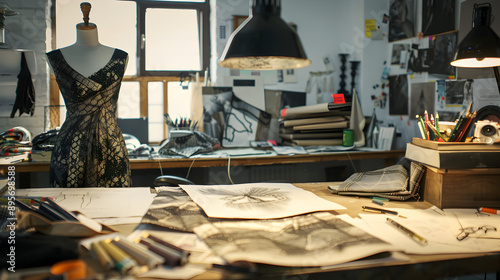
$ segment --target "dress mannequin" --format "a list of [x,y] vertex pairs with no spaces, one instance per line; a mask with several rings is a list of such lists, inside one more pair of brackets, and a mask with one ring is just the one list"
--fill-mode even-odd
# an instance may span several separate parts
[[98,42],[98,34],[97,27],[94,23],[90,23],[89,21],[90,3],[82,3],[81,8],[84,15],[84,22],[77,24],[76,28],[77,30],[76,42],[72,45],[60,49],[66,61],[71,67],[84,76],[87,77],[99,70],[110,60],[115,49],[101,44]]
[[96,25],[88,22],[90,3],[82,3],[81,7],[84,14],[84,23],[77,24],[77,39],[76,43],[65,48],[57,49],[47,53],[47,60],[55,77],[67,108],[66,119],[61,128],[52,153],[50,168],[50,186],[55,187],[127,187],[131,185],[129,161],[127,151],[122,133],[117,123],[116,114],[118,96],[128,57],[127,53],[121,50],[101,45],[98,40]]

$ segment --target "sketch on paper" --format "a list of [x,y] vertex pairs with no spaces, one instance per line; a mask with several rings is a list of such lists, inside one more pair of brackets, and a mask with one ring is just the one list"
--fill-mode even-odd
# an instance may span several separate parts
[[271,115],[255,107],[233,95],[230,101],[231,107],[227,110],[226,121],[226,125],[224,129],[222,141],[222,146],[227,147],[246,147],[250,146],[250,141],[254,140],[258,140],[258,132],[260,127],[261,131],[264,127],[268,127],[271,121]]
[[282,191],[278,188],[252,187],[247,189],[239,189],[235,191],[223,189],[217,189],[208,187],[208,188],[199,190],[200,192],[209,196],[214,195],[220,196],[220,200],[225,201],[227,207],[243,210],[260,209],[266,211],[272,211],[281,208],[279,203],[289,199],[285,192]]
[[213,186],[195,185],[182,185],[181,187],[187,192],[194,202],[202,208],[207,216],[215,218],[263,219],[268,219],[279,218],[319,211],[326,211],[346,208],[333,202],[320,198],[311,192],[296,187],[288,183],[252,183],[250,184],[220,185]]
[[383,241],[327,212],[318,212],[309,214],[280,219],[223,221],[202,225],[194,229],[195,233],[217,254],[229,262],[245,261],[277,265],[306,267],[331,265],[350,261],[393,249],[391,245]]
[[30,189],[17,190],[17,195],[21,196],[50,197],[57,203],[69,211],[78,211],[91,218],[110,218],[133,217],[142,217],[147,210],[149,205],[153,199],[153,195],[148,188],[56,188],[36,188]]
[[146,213],[143,217],[141,223],[146,224],[151,224],[174,230],[188,232],[192,232],[194,227],[207,223],[215,220],[209,218],[204,214],[202,209],[193,201],[185,191],[178,187],[159,187],[157,190],[157,194]]

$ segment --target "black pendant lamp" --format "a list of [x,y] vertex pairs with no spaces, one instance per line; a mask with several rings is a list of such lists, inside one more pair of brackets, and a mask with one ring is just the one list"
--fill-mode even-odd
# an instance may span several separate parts
[[299,38],[294,29],[281,18],[281,0],[250,0],[250,15],[231,35],[219,61],[219,66],[236,69],[257,70],[271,70],[294,69],[305,67],[310,65],[311,61],[307,58]]
[[452,66],[458,67],[479,68],[500,66],[500,37],[490,28],[491,12],[491,4],[487,3],[482,4],[474,4],[472,29],[459,44],[454,59],[451,63]]

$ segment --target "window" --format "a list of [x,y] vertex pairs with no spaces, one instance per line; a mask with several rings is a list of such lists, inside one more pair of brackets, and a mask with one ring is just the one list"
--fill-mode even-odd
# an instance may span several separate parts
[[[124,50],[129,54],[129,58],[125,75],[135,75],[138,73],[137,68],[137,55],[136,20],[136,3],[127,1],[105,0],[93,1],[89,17],[91,22],[97,24],[99,42],[104,45],[115,47]],[[76,40],[76,24],[83,22],[83,16],[80,8],[81,0],[66,0],[64,1],[54,1],[53,6],[55,9],[55,18],[53,26],[55,30],[55,38],[53,38],[53,49],[60,48],[74,44]],[[113,10],[120,12],[109,12]]]
[[209,5],[208,1],[197,0],[193,1],[143,1],[137,0],[138,6],[138,38],[140,38],[138,45],[140,60],[140,76],[180,76],[182,72],[201,72],[208,68],[209,62]]

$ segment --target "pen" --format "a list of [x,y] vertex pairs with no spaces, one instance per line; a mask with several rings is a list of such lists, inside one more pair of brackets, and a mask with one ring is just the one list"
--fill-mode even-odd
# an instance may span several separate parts
[[479,212],[484,213],[500,215],[500,211],[499,210],[485,207],[480,207],[479,210]]
[[405,217],[400,215],[399,216],[397,211],[395,211],[379,208],[367,206],[362,206],[362,207],[364,211],[368,211],[380,213],[390,214],[398,216],[405,218],[407,217]]
[[423,245],[427,245],[427,240],[421,236],[409,229],[392,219],[391,218],[387,218],[387,222],[389,222],[389,223],[397,228],[402,231],[409,236],[414,240],[420,244]]

